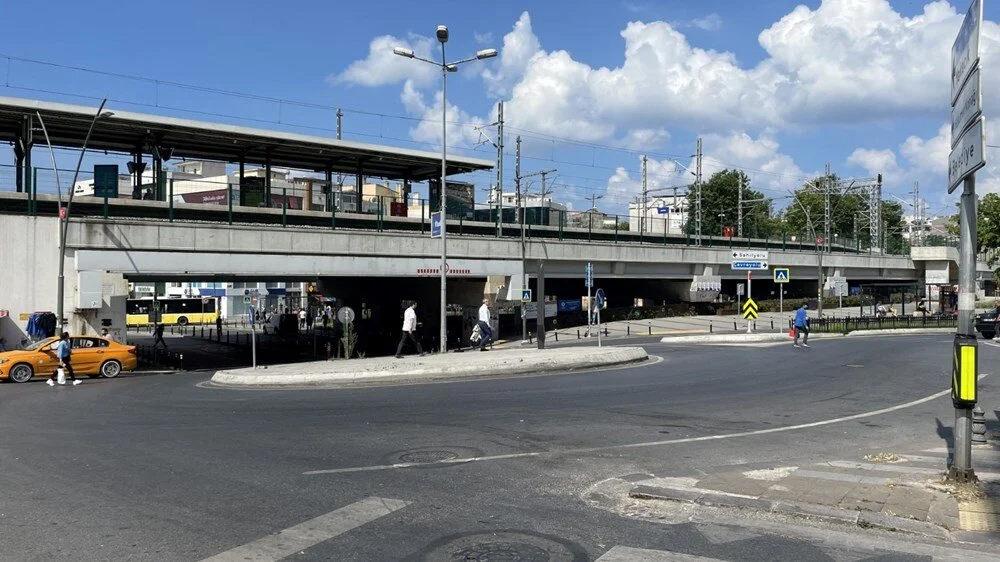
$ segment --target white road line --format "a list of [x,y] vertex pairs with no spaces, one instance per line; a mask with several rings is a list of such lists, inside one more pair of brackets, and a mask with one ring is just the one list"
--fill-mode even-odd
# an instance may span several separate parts
[[[476,462],[560,455],[585,454],[620,449],[642,448],[678,444],[729,439],[791,431],[823,426],[876,416],[904,409],[931,401],[951,393],[951,388],[913,401],[863,413],[807,423],[741,432],[695,437],[593,447],[567,449],[552,451],[508,454],[454,459],[424,463],[399,463],[388,465],[377,465],[315,470],[303,472],[304,475],[312,475],[378,471],[412,467],[443,466]],[[980,379],[988,375],[981,374]]]
[[410,503],[401,500],[370,497],[265,537],[205,559],[203,562],[255,562],[276,561],[347,532],[402,508]]
[[622,546],[615,546],[594,562],[722,562],[720,559],[703,557],[686,554],[667,551],[642,549]]

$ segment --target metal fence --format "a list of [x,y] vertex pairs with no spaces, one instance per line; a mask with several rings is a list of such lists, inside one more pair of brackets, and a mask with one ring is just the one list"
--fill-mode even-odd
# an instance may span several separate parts
[[920,316],[876,317],[867,316],[861,317],[848,317],[840,318],[834,317],[814,319],[810,319],[810,331],[821,333],[846,333],[859,330],[875,330],[905,328],[953,328],[957,326],[957,319],[953,316],[932,315]]
[[[262,196],[257,185],[253,193],[243,193],[238,182],[195,178],[172,177],[162,185],[142,184],[136,194],[127,175],[119,178],[119,197],[106,199],[94,197],[87,183],[93,174],[89,171],[81,171],[71,215],[78,217],[179,221],[204,221],[289,227],[300,226],[419,232],[430,232],[430,214],[438,205],[426,199],[385,193],[386,187],[378,186],[375,193],[356,193],[336,184],[330,190],[322,182],[284,181],[271,187],[270,198]],[[604,213],[596,209],[575,211],[547,207],[528,207],[524,208],[523,227],[518,209],[508,206],[449,208],[447,227],[450,235],[484,235],[505,238],[550,239],[645,245],[698,245],[733,248],[765,248],[789,251],[817,252],[824,248],[823,241],[812,240],[805,232],[753,232],[744,237],[703,235],[700,239],[690,233],[680,218]],[[29,189],[19,198],[4,201],[5,211],[54,216],[57,212],[56,195],[58,191],[55,173],[50,168],[33,167]],[[872,248],[862,240],[836,237],[828,244],[832,252],[852,253],[908,254],[909,248],[904,242],[886,249]],[[14,182],[14,167],[0,163],[0,189],[11,191]],[[72,170],[60,170],[58,183],[65,195],[73,176]],[[133,195],[141,196],[141,205],[134,204]]]

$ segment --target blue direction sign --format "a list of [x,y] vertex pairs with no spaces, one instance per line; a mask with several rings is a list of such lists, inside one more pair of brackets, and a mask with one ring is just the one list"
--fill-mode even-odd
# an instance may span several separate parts
[[591,262],[587,262],[585,269],[585,286],[589,288],[593,286],[593,267]]
[[441,237],[442,229],[442,213],[439,211],[431,214],[431,238],[437,238]]
[[774,268],[773,273],[773,283],[788,283],[790,280],[790,273],[789,268]]
[[752,260],[735,260],[731,262],[731,269],[740,271],[757,270],[768,270],[768,264],[766,261]]

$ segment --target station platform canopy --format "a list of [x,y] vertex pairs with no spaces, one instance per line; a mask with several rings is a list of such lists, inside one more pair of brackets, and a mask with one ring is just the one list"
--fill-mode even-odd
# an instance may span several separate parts
[[[274,166],[305,170],[367,175],[386,178],[419,181],[440,177],[441,159],[438,153],[385,146],[332,138],[125,111],[115,107],[105,107],[114,114],[98,119],[87,150],[106,150],[126,153],[154,154],[153,146],[162,154],[168,152],[175,158],[216,160],[234,163],[242,160],[249,164],[263,164],[268,161]],[[0,141],[16,141],[24,132],[26,122],[35,118],[36,111],[42,115],[53,145],[80,148],[97,107],[0,96]],[[447,175],[492,169],[493,161],[450,155],[447,160]],[[35,122],[34,145],[44,144],[44,139]]]

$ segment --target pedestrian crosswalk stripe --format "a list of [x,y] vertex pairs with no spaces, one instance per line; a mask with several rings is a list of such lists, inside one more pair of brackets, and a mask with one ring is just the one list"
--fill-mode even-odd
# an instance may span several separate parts
[[594,562],[721,562],[720,559],[704,557],[669,551],[644,549],[621,546],[615,546]]
[[202,562],[255,562],[276,561],[292,555],[317,544],[333,538],[405,507],[409,503],[401,500],[370,497],[246,544],[205,559]]

